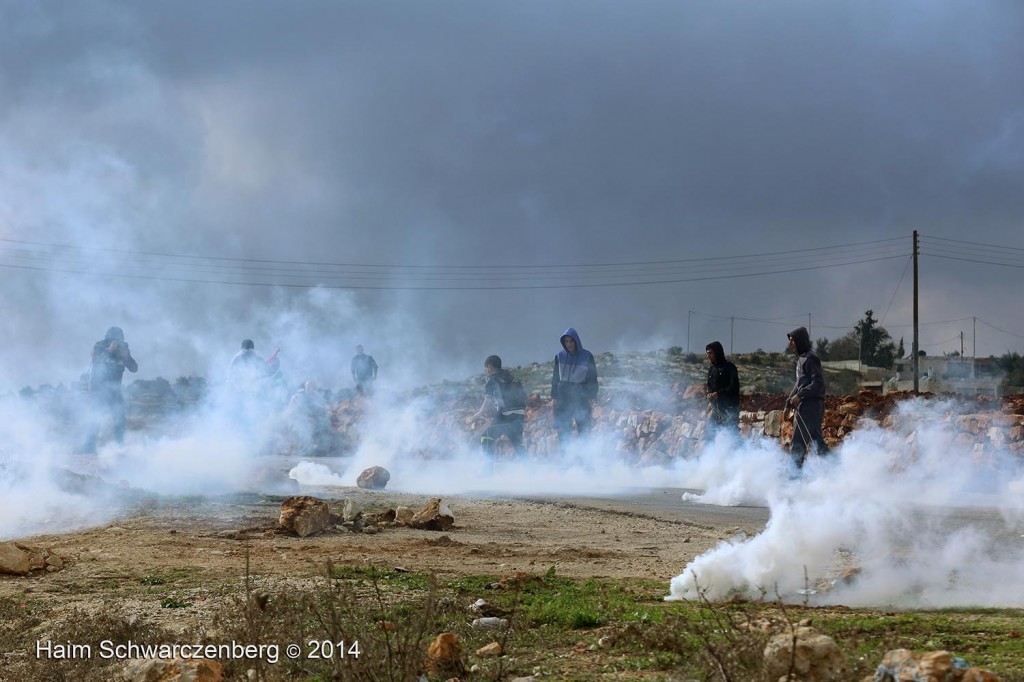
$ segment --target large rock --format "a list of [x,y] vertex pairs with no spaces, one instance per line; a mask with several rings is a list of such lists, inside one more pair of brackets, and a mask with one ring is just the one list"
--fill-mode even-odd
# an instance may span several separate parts
[[395,515],[394,522],[399,525],[409,525],[415,514],[411,508],[403,506],[399,506],[394,509]]
[[288,498],[282,502],[279,522],[280,526],[303,537],[322,531],[331,525],[331,515],[327,503],[317,498],[309,496],[296,496]]
[[433,498],[427,503],[423,509],[415,514],[408,523],[410,527],[430,530],[448,530],[454,523],[454,516],[446,504],[442,503],[441,498]]
[[207,659],[175,659],[171,660],[155,659],[135,659],[127,662],[122,674],[123,679],[127,682],[221,682],[224,678],[224,669],[219,662]]
[[0,543],[0,573],[4,574],[23,575],[27,574],[30,570],[30,564],[31,554],[19,548],[13,543]]
[[360,488],[376,490],[383,490],[386,486],[390,479],[390,474],[386,468],[375,466],[366,469],[358,476],[356,484]]
[[764,420],[764,433],[769,436],[777,438],[781,435],[782,424],[783,420],[783,410],[773,410],[766,413]]
[[769,680],[776,680],[788,674],[792,664],[792,671],[801,682],[827,682],[845,679],[845,662],[839,649],[834,640],[810,627],[798,627],[793,631],[777,635],[769,641],[764,651],[765,669]]

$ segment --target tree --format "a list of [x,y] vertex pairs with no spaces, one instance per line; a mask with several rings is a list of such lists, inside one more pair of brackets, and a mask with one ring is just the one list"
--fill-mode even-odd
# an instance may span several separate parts
[[860,340],[858,336],[855,332],[850,332],[845,335],[831,342],[829,348],[830,352],[829,359],[837,361],[852,360],[857,360],[860,352]]
[[877,367],[891,368],[896,358],[903,356],[903,341],[901,337],[898,349],[888,331],[878,325],[878,321],[874,319],[872,310],[867,310],[864,317],[855,326],[854,330],[834,340],[823,338],[818,339],[815,344],[815,350],[821,359],[835,361],[858,360],[864,364]]
[[831,348],[829,339],[823,337],[816,340],[815,345],[815,352],[822,361],[831,359],[830,356]]
[[863,317],[855,326],[855,332],[859,338],[859,357],[860,361],[871,366],[889,368],[893,366],[896,355],[897,349],[888,331],[878,325],[878,321],[873,316],[873,310],[868,309]]
[[997,361],[999,367],[1006,375],[1003,381],[1003,386],[1024,386],[1024,357],[1015,352],[1003,354]]

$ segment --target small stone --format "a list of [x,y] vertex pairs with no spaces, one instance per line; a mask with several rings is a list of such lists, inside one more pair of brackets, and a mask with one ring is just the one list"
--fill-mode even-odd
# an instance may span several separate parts
[[343,508],[343,521],[353,521],[360,517],[363,513],[363,508],[361,504],[351,499],[346,499]]
[[476,650],[475,654],[480,657],[498,657],[504,654],[502,646],[499,642],[494,641]]

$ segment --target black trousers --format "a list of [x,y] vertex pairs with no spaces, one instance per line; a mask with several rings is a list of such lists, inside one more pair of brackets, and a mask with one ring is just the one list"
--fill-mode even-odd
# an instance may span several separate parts
[[523,440],[524,416],[516,414],[512,415],[498,415],[493,419],[491,423],[481,436],[481,445],[488,452],[493,454],[496,450],[496,443],[501,436],[506,436],[518,455],[525,451]]
[[798,468],[802,468],[808,453],[814,451],[819,455],[826,455],[831,451],[824,440],[822,432],[822,424],[824,413],[824,401],[820,399],[803,399],[794,411],[794,432],[790,450],[791,457]]
[[571,436],[574,422],[577,431],[581,436],[590,431],[593,421],[590,402],[582,399],[559,398],[556,402],[553,414],[554,424],[560,440],[564,440]]

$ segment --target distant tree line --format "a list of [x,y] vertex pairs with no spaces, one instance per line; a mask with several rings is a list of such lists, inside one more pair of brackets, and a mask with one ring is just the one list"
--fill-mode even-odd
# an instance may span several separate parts
[[834,340],[822,337],[815,340],[815,351],[822,360],[840,361],[849,360],[858,360],[865,365],[884,368],[892,368],[896,360],[902,358],[905,353],[903,337],[896,343],[888,331],[873,317],[873,310],[868,309],[862,319],[858,321],[852,331]]

